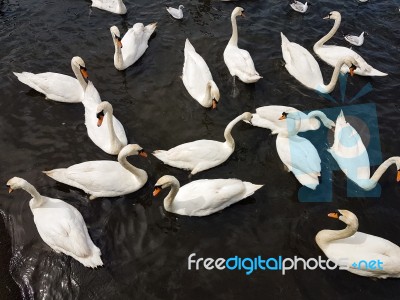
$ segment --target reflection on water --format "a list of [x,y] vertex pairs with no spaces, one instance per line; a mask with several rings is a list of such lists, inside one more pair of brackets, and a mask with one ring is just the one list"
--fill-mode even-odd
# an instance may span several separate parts
[[[225,164],[196,175],[192,179],[232,177],[266,185],[252,197],[209,217],[193,218],[172,215],[162,210],[162,200],[151,196],[152,187],[158,178],[167,174],[175,176],[183,185],[189,182],[188,172],[168,167],[150,155],[147,160],[138,160],[138,166],[149,173],[148,183],[140,190],[128,196],[90,201],[83,192],[58,183],[44,176],[42,170],[67,166],[88,160],[115,159],[99,150],[87,137],[82,105],[57,103],[44,100],[43,96],[17,81],[11,71],[58,72],[73,76],[69,59],[79,54],[85,61],[91,78],[103,99],[113,104],[114,111],[126,129],[129,142],[138,142],[149,153],[156,149],[168,149],[179,144],[204,138],[222,141],[226,124],[241,113],[266,105],[288,105],[303,110],[333,108],[339,105],[301,86],[283,67],[279,32],[311,51],[314,43],[331,29],[332,23],[321,18],[333,10],[342,12],[341,31],[346,32],[368,31],[364,46],[354,49],[377,69],[387,72],[390,76],[379,78],[349,77],[346,93],[349,99],[370,82],[373,90],[350,104],[376,103],[383,160],[399,154],[398,121],[399,44],[400,37],[398,5],[393,1],[369,1],[365,5],[354,1],[316,1],[305,15],[292,11],[287,2],[278,0],[225,2],[215,1],[192,1],[185,4],[185,17],[181,22],[171,18],[160,1],[125,1],[129,12],[124,17],[90,8],[90,1],[57,1],[8,0],[0,2],[0,40],[2,47],[0,59],[0,141],[1,183],[14,176],[23,177],[35,185],[41,194],[66,200],[82,213],[94,242],[101,250],[105,266],[96,270],[87,269],[72,258],[54,253],[39,237],[28,205],[29,195],[19,191],[8,196],[6,189],[0,189],[0,207],[5,222],[0,227],[0,250],[1,256],[0,298],[71,299],[224,299],[263,298],[268,294],[275,298],[302,299],[353,299],[363,292],[374,298],[394,298],[398,293],[398,280],[373,281],[346,272],[303,271],[291,272],[284,276],[279,273],[257,271],[247,277],[242,271],[187,271],[187,258],[192,252],[201,257],[299,256],[314,257],[322,254],[314,242],[315,233],[324,228],[340,229],[342,225],[331,221],[325,215],[333,209],[344,208],[353,211],[359,218],[361,231],[380,236],[400,245],[398,220],[400,211],[399,188],[395,181],[395,170],[390,168],[381,180],[382,194],[380,198],[346,198],[346,178],[342,172],[333,173],[333,203],[299,203],[297,196],[299,184],[292,174],[285,171],[276,152],[275,138],[266,130],[239,123],[232,132],[237,148]],[[221,98],[217,111],[206,110],[190,97],[182,83],[183,48],[187,37],[208,64],[221,93]],[[146,52],[134,66],[120,73],[112,66],[114,49],[109,29],[114,24],[124,32],[136,22],[150,23],[157,21],[158,26]],[[247,16],[238,20],[239,46],[250,51],[257,70],[264,78],[255,84],[248,85],[232,79],[223,61],[223,51],[231,35],[230,13],[239,2]],[[326,82],[333,69],[318,59]],[[329,43],[348,46],[338,32]],[[337,87],[331,96],[335,99],[342,99]]]

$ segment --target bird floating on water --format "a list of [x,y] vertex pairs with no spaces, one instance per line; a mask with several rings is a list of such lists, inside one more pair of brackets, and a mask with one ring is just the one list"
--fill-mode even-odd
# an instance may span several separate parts
[[294,10],[301,13],[305,13],[307,11],[308,7],[308,3],[306,2],[303,4],[302,2],[294,0],[290,5],[292,8]]
[[166,9],[171,16],[176,19],[182,19],[183,17],[183,10],[181,10],[185,7],[183,5],[179,5],[178,9],[172,7],[168,7],[167,5]]
[[359,35],[361,36],[349,35],[349,34],[344,36],[344,39],[350,43],[356,46],[361,46],[364,42],[364,33],[366,32],[363,32]]

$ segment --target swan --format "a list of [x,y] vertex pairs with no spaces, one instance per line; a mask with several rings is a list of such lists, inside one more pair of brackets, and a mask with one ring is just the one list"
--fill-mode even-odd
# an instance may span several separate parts
[[318,63],[308,50],[296,43],[290,42],[283,33],[281,33],[282,43],[281,45],[283,57],[285,62],[285,66],[289,73],[304,85],[309,88],[322,93],[330,93],[334,88],[337,82],[340,70],[340,69],[344,64],[348,66],[352,76],[353,72],[358,68],[357,62],[352,56],[342,57],[337,63],[333,72],[330,83],[326,86],[324,83],[321,71]]
[[336,120],[334,139],[332,147],[327,151],[331,154],[338,164],[341,170],[345,173],[347,177],[363,189],[368,191],[374,188],[383,174],[392,164],[396,164],[397,170],[397,181],[400,181],[400,157],[396,156],[389,158],[380,165],[371,178],[370,177],[370,166],[369,157],[366,149],[359,134],[350,124],[346,122],[346,121],[342,110]]
[[[117,155],[123,147],[127,145],[127,137],[123,125],[113,115],[113,110],[112,106],[108,101],[104,101],[99,104],[85,100],[85,125],[86,125],[88,134],[92,141],[105,152],[112,155]],[[106,122],[102,123],[105,117]]]
[[[337,212],[329,213],[328,216],[332,218],[338,219],[348,226],[342,230],[322,230],[318,232],[315,238],[317,244],[329,259],[348,271],[361,276],[374,277],[384,279],[390,277],[400,278],[400,247],[386,239],[376,236],[357,231],[359,226],[357,217],[351,212],[347,210],[338,210]],[[375,261],[375,269],[366,267],[367,262]]]
[[122,0],[92,0],[92,7],[94,7],[111,12],[117,14],[126,14],[127,10],[125,5]]
[[360,36],[349,35],[349,34],[344,37],[345,40],[352,44],[356,46],[361,46],[364,42],[364,36],[365,32],[362,32],[360,35]]
[[231,133],[233,128],[239,121],[244,120],[250,121],[252,117],[251,113],[245,112],[237,117],[228,124],[224,132],[225,142],[221,142],[212,140],[199,140],[179,145],[166,151],[164,150],[157,150],[153,152],[153,155],[166,164],[178,168],[186,170],[191,170],[191,176],[199,172],[212,168],[221,164],[226,161],[233,152],[235,148],[235,143]]
[[257,108],[255,113],[252,114],[251,124],[255,126],[272,130],[272,134],[277,134],[282,131],[288,131],[288,122],[279,119],[283,112],[290,113],[298,113],[300,120],[301,118],[300,126],[298,131],[303,132],[311,130],[316,130],[320,128],[320,122],[316,117],[320,118],[324,126],[331,129],[335,126],[334,122],[328,118],[326,116],[323,112],[319,111],[313,111],[307,114],[304,113],[292,107],[286,106],[272,105]]
[[183,65],[182,80],[189,94],[204,107],[211,107],[216,108],[218,102],[220,97],[219,89],[213,80],[212,75],[205,61],[196,51],[188,39],[186,39],[184,51],[185,60]]
[[84,92],[87,86],[88,75],[85,63],[82,58],[77,56],[72,58],[71,62],[71,66],[76,78],[62,74],[50,72],[35,74],[28,72],[16,73],[18,72],[13,72],[15,76],[17,76],[18,80],[46,96],[46,99],[62,102],[73,103],[81,102],[84,97]]
[[123,147],[118,156],[118,162],[105,160],[99,161],[88,161],[65,168],[56,169],[48,171],[42,171],[47,175],[55,180],[74,187],[81,189],[90,195],[90,200],[100,197],[115,197],[124,195],[135,192],[142,187],[147,181],[147,173],[143,170],[135,167],[127,161],[127,156],[134,155],[140,155],[147,158],[146,152],[137,144],[133,144]]
[[[336,11],[331,11],[325,19],[331,19],[336,20],[333,27],[328,34],[315,43],[313,49],[316,54],[323,60],[330,65],[335,67],[341,58],[350,56],[354,58],[357,62],[357,68],[354,73],[358,75],[365,76],[385,76],[388,74],[382,72],[375,69],[366,62],[361,56],[351,49],[345,47],[332,45],[324,45],[329,39],[333,37],[340,25],[341,21],[341,14]],[[349,67],[343,66],[340,71],[344,73],[349,72]]]
[[279,132],[276,141],[276,146],[279,157],[288,169],[288,170],[294,174],[296,178],[302,185],[314,190],[315,190],[319,182],[319,178],[321,170],[321,160],[316,149],[309,140],[302,137],[296,136],[299,130],[302,122],[300,112],[289,113],[283,112],[279,120],[285,120],[288,122],[294,122],[294,126],[288,123],[289,130],[287,132],[286,130]]
[[303,5],[303,3],[299,1],[293,0],[293,1],[290,5],[292,9],[296,11],[301,13],[305,13],[307,11],[308,7],[308,3],[306,1]]
[[148,47],[148,41],[150,37],[156,28],[157,23],[152,23],[146,26],[141,23],[135,23],[132,28],[128,30],[121,40],[119,29],[115,26],[111,26],[110,30],[113,40],[115,48],[114,61],[114,65],[117,70],[123,70],[127,68],[136,62],[144,53]]
[[172,7],[168,7],[167,5],[166,9],[171,16],[176,19],[182,19],[183,17],[183,10],[181,10],[185,7],[183,5],[179,5],[178,9]]
[[166,211],[180,215],[195,216],[206,216],[219,211],[241,200],[250,196],[264,185],[256,185],[249,182],[244,182],[238,179],[204,179],[191,182],[181,187],[179,181],[174,177],[169,175],[165,175],[158,180],[154,187],[153,196],[157,196],[162,189],[169,187],[172,188],[164,200],[164,207]]
[[29,193],[33,198],[28,202],[31,209],[38,232],[43,241],[57,253],[61,252],[74,258],[86,267],[95,268],[103,265],[101,258],[101,252],[99,248],[95,246],[90,237],[83,217],[77,209],[69,204],[59,199],[55,199],[40,195],[38,191],[29,183],[23,179],[18,177],[14,177],[7,182],[10,194],[13,190],[22,189]]
[[254,63],[248,51],[238,48],[238,33],[236,19],[237,16],[244,16],[243,11],[245,10],[240,7],[236,7],[233,11],[231,15],[232,29],[232,35],[225,49],[223,54],[225,63],[227,66],[232,77],[233,76],[237,76],[242,82],[249,83],[253,83],[258,81],[262,77],[255,69]]

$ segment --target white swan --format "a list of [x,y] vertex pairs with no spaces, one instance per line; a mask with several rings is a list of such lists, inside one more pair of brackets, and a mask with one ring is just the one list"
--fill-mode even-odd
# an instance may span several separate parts
[[92,0],[92,7],[98,8],[104,10],[117,14],[126,14],[127,10],[125,5],[122,0]]
[[166,9],[171,16],[176,19],[182,19],[183,17],[183,10],[181,10],[185,7],[183,5],[179,5],[178,9],[172,7],[168,7],[167,5]]
[[115,197],[124,195],[135,192],[142,187],[146,182],[148,177],[146,171],[135,167],[127,161],[127,156],[134,155],[140,155],[147,158],[147,155],[139,145],[135,144],[124,146],[118,156],[118,162],[105,160],[99,161],[88,161],[65,168],[56,169],[48,171],[44,171],[45,174],[54,179],[65,184],[81,189],[90,195],[90,200],[100,197]]
[[233,11],[231,15],[232,29],[232,35],[224,51],[224,60],[229,70],[231,76],[236,76],[242,81],[246,83],[253,83],[258,81],[261,77],[255,68],[254,63],[248,51],[238,48],[238,32],[236,20],[236,16],[243,16],[244,9],[240,7],[236,7]]
[[[387,74],[382,72],[375,69],[366,62],[361,56],[351,49],[345,47],[332,45],[324,45],[329,39],[333,37],[340,25],[341,21],[341,16],[339,12],[333,11],[326,17],[323,19],[331,19],[335,20],[334,26],[327,35],[322,38],[317,42],[315,44],[313,48],[315,53],[323,60],[330,65],[335,67],[341,58],[350,56],[354,58],[357,62],[357,68],[354,73],[358,75],[365,76],[386,76]],[[340,71],[344,73],[349,72],[349,68],[347,66],[343,66]]]
[[341,111],[336,121],[334,139],[334,143],[330,149],[328,150],[336,161],[341,169],[346,175],[351,180],[363,189],[368,191],[374,188],[383,174],[392,164],[396,164],[397,170],[397,181],[400,181],[400,157],[397,156],[389,158],[380,165],[371,178],[370,177],[370,166],[369,157],[366,149],[359,134],[350,124],[346,122],[343,111]]
[[10,194],[13,190],[22,189],[29,193],[33,198],[28,202],[31,209],[38,232],[43,241],[57,253],[61,252],[72,257],[87,267],[95,268],[103,265],[101,258],[101,252],[99,248],[95,246],[90,237],[83,217],[77,209],[69,204],[61,200],[47,197],[40,195],[36,189],[24,179],[18,177],[14,177],[7,182]]
[[156,197],[163,188],[171,187],[170,191],[164,200],[164,207],[166,211],[180,215],[195,216],[206,216],[215,213],[249,196],[264,185],[256,185],[249,182],[244,182],[238,179],[215,179],[211,180],[207,179],[197,180],[180,187],[179,181],[174,176],[165,175],[158,180],[154,188],[153,195]]
[[341,67],[346,64],[349,68],[350,74],[353,75],[353,73],[358,67],[356,60],[351,56],[343,57],[338,60],[332,75],[330,83],[326,86],[324,83],[321,71],[318,63],[308,50],[296,43],[290,42],[281,32],[282,44],[281,43],[283,57],[285,62],[285,66],[289,73],[304,85],[309,88],[324,93],[330,93],[336,85]]
[[344,37],[345,40],[352,44],[356,46],[361,46],[364,42],[364,36],[365,32],[363,32],[359,35],[361,36],[349,35],[349,34],[345,36]]
[[[105,152],[112,155],[117,155],[122,148],[127,145],[127,137],[123,125],[113,115],[113,109],[110,103],[106,101],[97,104],[96,101],[90,102],[92,100],[84,100],[85,110],[85,125],[86,125],[88,134],[92,141]],[[104,125],[103,123],[103,118],[107,119]]]
[[296,11],[301,13],[305,13],[307,11],[308,7],[308,3],[306,1],[303,5],[303,3],[299,1],[293,0],[293,1],[290,5],[292,9]]
[[133,27],[128,30],[121,40],[119,29],[115,26],[111,26],[110,30],[113,40],[115,48],[114,60],[114,64],[115,68],[119,70],[123,70],[127,68],[136,62],[144,53],[148,47],[148,41],[150,37],[156,28],[157,23],[153,23],[145,26],[141,23],[136,23]]
[[219,165],[226,161],[233,152],[235,148],[235,143],[231,133],[231,131],[235,124],[242,120],[250,121],[252,117],[251,113],[245,112],[230,122],[227,126],[224,132],[225,142],[221,142],[212,140],[199,140],[179,145],[166,151],[164,150],[157,150],[152,153],[155,156],[166,164],[178,168],[186,170],[191,170],[192,175]]
[[314,190],[319,183],[319,178],[321,170],[321,160],[316,149],[309,140],[302,137],[297,136],[300,126],[301,121],[302,122],[300,114],[298,112],[290,113],[283,112],[283,113],[280,119],[294,124],[287,125],[291,129],[288,131],[280,131],[276,140],[276,146],[278,154],[281,160],[286,166],[290,172],[294,174],[296,178],[302,185]]
[[183,67],[182,75],[182,79],[185,86],[190,95],[196,100],[204,107],[211,107],[216,108],[217,103],[220,97],[219,89],[213,80],[212,75],[206,63],[202,57],[198,54],[188,39],[186,39],[184,51],[185,59]]
[[307,114],[304,113],[292,107],[286,106],[272,105],[257,108],[255,113],[252,114],[251,125],[264,128],[271,130],[273,134],[277,134],[280,132],[289,130],[288,125],[290,124],[285,120],[279,120],[279,118],[282,114],[282,112],[291,113],[298,113],[299,118],[301,119],[300,126],[298,131],[303,132],[311,130],[316,130],[320,128],[320,121],[316,118],[320,118],[324,126],[331,129],[335,126],[334,122],[328,118],[326,116],[323,112],[319,111],[313,111]]
[[46,99],[62,102],[74,103],[83,101],[84,93],[87,85],[88,75],[83,59],[79,57],[73,57],[71,61],[71,66],[76,78],[62,74],[50,72],[35,74],[28,72],[16,73],[15,71],[13,75],[17,76],[18,80],[46,96]]
[[[336,212],[328,214],[329,217],[338,219],[348,225],[344,230],[321,230],[315,237],[316,242],[327,257],[338,265],[345,268],[350,272],[361,276],[374,277],[384,279],[390,277],[400,278],[400,247],[393,243],[380,237],[357,231],[359,226],[357,217],[351,212],[347,210],[339,210]],[[372,265],[375,269],[366,267],[367,263],[372,261],[376,262]]]

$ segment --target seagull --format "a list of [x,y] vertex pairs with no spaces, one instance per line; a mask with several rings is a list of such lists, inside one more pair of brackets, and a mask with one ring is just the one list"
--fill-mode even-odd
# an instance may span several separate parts
[[292,9],[301,13],[305,13],[307,11],[308,7],[307,1],[304,5],[302,2],[300,2],[295,0],[289,5],[293,8]]
[[171,7],[166,7],[166,9],[173,18],[178,19],[182,19],[183,17],[183,13],[182,8],[184,8],[184,6],[183,5],[179,5],[178,9]]
[[360,36],[349,35],[349,34],[344,36],[344,39],[350,43],[356,46],[361,46],[363,44],[364,40],[364,33],[363,31],[360,35]]

